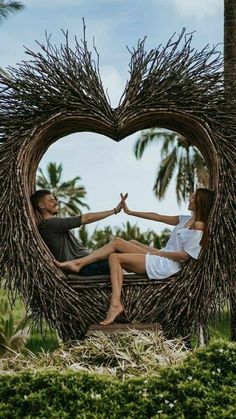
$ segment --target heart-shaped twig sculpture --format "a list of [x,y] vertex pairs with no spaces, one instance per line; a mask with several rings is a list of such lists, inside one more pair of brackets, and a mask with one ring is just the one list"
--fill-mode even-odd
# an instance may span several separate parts
[[[1,184],[0,197],[0,272],[6,279],[6,286],[13,297],[15,290],[19,291],[36,322],[46,319],[49,324],[56,329],[63,339],[77,339],[84,335],[89,325],[95,320],[88,305],[92,305],[98,321],[106,312],[100,312],[98,301],[102,286],[93,292],[88,289],[76,293],[65,281],[63,274],[53,265],[50,254],[39,236],[29,198],[34,189],[36,172],[40,160],[49,146],[63,136],[80,131],[90,131],[103,134],[117,141],[139,130],[152,127],[161,127],[171,129],[184,135],[200,150],[208,165],[212,187],[216,189],[216,199],[210,222],[210,243],[197,262],[191,261],[178,277],[153,285],[149,283],[145,289],[136,284],[139,301],[138,314],[130,314],[130,320],[161,322],[166,333],[173,335],[195,331],[200,324],[205,326],[212,310],[219,310],[230,295],[235,296],[236,223],[235,204],[236,191],[235,174],[236,148],[235,134],[236,130],[235,99],[230,89],[224,86],[222,55],[215,49],[204,48],[200,53],[191,47],[192,35],[183,31],[177,39],[172,37],[165,46],[146,52],[143,41],[131,52],[130,77],[118,107],[113,110],[104,92],[99,72],[98,57],[94,62],[85,39],[72,50],[65,33],[65,43],[59,49],[51,44],[48,37],[45,45],[40,45],[40,52],[36,53],[26,49],[30,59],[21,63],[15,68],[9,68],[10,78],[0,77],[1,86],[0,97],[0,178]],[[130,283],[124,291],[124,299],[135,295],[135,289],[130,293]],[[153,298],[150,304],[150,297],[153,293]],[[84,299],[87,292],[88,300]]]

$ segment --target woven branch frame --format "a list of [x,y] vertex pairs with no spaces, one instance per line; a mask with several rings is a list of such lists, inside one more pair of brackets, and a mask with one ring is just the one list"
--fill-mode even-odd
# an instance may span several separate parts
[[[206,161],[210,172],[210,186],[216,190],[216,198],[210,221],[210,243],[197,262],[191,261],[178,277],[159,284],[155,295],[152,319],[161,322],[167,334],[175,335],[180,331],[185,334],[195,330],[201,325],[205,325],[212,310],[219,311],[230,297],[234,299],[236,291],[235,252],[236,219],[235,208],[236,187],[235,180],[236,145],[235,138],[236,129],[235,99],[230,88],[224,86],[222,55],[215,49],[207,47],[199,52],[191,47],[192,36],[183,30],[179,37],[172,37],[164,47],[160,45],[149,52],[145,51],[144,41],[139,41],[136,49],[131,50],[130,77],[117,109],[112,109],[103,88],[99,70],[99,55],[95,62],[84,38],[80,43],[76,39],[74,51],[69,46],[68,34],[64,33],[66,43],[58,48],[52,45],[48,37],[45,45],[39,44],[40,52],[36,53],[26,48],[29,61],[23,61],[15,68],[8,68],[10,79],[0,76],[0,179],[1,183],[0,198],[0,272],[6,279],[5,285],[14,299],[15,291],[19,291],[36,323],[44,319],[65,339],[77,339],[83,336],[89,324],[89,311],[84,302],[84,293],[75,292],[65,280],[64,274],[53,265],[51,256],[39,235],[30,202],[30,195],[34,191],[36,171],[40,160],[49,146],[63,136],[80,131],[90,131],[105,135],[118,142],[138,130],[154,127],[166,128],[179,132],[200,150]],[[147,286],[147,295],[142,297],[141,320],[148,318],[145,308],[145,299],[150,298],[150,286]],[[93,298],[95,308],[100,293],[99,286]]]

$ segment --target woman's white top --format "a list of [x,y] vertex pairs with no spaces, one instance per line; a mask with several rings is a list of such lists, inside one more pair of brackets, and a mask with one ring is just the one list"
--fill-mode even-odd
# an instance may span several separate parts
[[[179,215],[179,223],[175,226],[167,243],[165,248],[161,249],[163,253],[166,251],[170,252],[173,251],[173,252],[184,251],[188,253],[192,258],[197,259],[201,249],[200,243],[202,236],[202,230],[197,230],[189,229],[184,227],[186,223],[190,220],[191,216],[183,215]],[[147,274],[150,279],[163,279],[175,274],[181,270],[182,266],[181,262],[169,259],[162,256],[147,254],[145,264],[146,262],[146,270]]]

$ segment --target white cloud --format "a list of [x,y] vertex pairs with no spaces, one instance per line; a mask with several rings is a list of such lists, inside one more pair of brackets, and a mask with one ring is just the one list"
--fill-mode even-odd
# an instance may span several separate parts
[[126,81],[126,79],[123,79],[120,73],[112,66],[107,65],[105,66],[101,66],[100,68],[100,72],[103,85],[105,91],[107,90],[108,95],[110,99],[112,107],[117,107],[120,99],[125,87]]
[[221,10],[223,14],[223,0],[172,0],[176,8],[178,14],[183,17],[194,18],[197,20],[203,20],[203,19],[211,17],[217,14],[218,14]]

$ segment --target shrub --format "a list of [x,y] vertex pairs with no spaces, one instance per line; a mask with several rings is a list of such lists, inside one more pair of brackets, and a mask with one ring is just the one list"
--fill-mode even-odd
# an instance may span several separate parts
[[120,380],[106,375],[98,375],[86,373],[64,372],[51,371],[25,372],[18,374],[2,375],[0,382],[0,418],[8,419],[13,418],[104,418],[133,418],[137,419],[156,418],[202,418],[236,418],[236,344],[223,342],[212,343],[208,348],[201,349],[188,356],[181,366],[167,367],[161,370],[158,376]]
[[2,355],[9,350],[20,352],[25,345],[30,334],[29,332],[29,328],[26,324],[25,318],[20,320],[21,321],[16,322],[11,309],[7,297],[1,297],[0,300],[0,355]]

